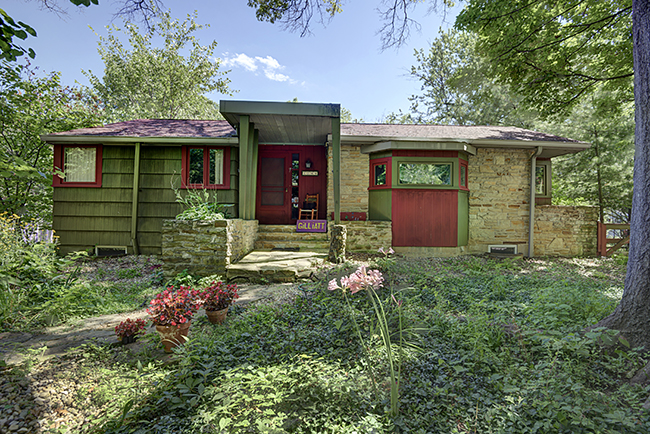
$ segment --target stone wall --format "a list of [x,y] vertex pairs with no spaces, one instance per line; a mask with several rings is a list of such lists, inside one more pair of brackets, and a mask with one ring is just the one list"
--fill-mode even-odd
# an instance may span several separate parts
[[[341,145],[341,212],[368,212],[369,159],[369,155],[360,153],[360,146],[352,145]],[[332,169],[333,165],[332,154],[332,147],[328,147],[328,190],[327,211],[328,219],[334,211],[334,202]]]
[[[381,247],[388,249],[392,244],[392,222],[388,221],[341,221],[340,225],[345,225],[347,229],[346,251],[376,251]],[[328,230],[331,234],[331,227],[334,222],[329,222]]]
[[584,206],[578,207],[566,206],[538,205],[535,209],[534,242],[534,256],[541,256],[545,255],[554,256],[595,256],[597,245],[597,228],[598,212],[597,208]]
[[517,244],[519,252],[526,251],[528,242],[530,158],[531,151],[520,149],[478,148],[476,156],[469,156],[468,167],[469,207],[469,230],[468,253],[485,253],[491,244]]
[[186,269],[189,274],[201,277],[216,274],[225,275],[227,266],[236,261],[252,250],[257,233],[257,221],[246,221],[238,219],[231,220],[219,220],[214,222],[202,221],[163,220],[162,237],[162,248],[163,270],[165,277],[170,278]]

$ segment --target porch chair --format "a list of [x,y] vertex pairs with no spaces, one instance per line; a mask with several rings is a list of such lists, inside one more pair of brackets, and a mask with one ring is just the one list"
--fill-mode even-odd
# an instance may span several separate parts
[[307,194],[303,203],[303,207],[299,209],[299,220],[308,219],[315,220],[318,216],[319,198],[319,194]]

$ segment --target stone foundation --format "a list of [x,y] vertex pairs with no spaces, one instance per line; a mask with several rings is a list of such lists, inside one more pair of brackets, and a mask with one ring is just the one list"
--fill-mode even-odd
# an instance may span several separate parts
[[580,207],[543,205],[535,207],[534,244],[534,256],[595,256],[597,248],[597,229],[598,211],[596,207],[578,206]]
[[[346,226],[347,230],[347,240],[346,251],[376,251],[382,247],[386,249],[392,245],[392,222],[388,221],[341,221],[340,224]],[[333,222],[329,222],[328,230],[330,234]]]
[[170,278],[185,270],[192,275],[202,277],[214,274],[221,274],[225,276],[227,266],[240,259],[252,250],[257,234],[258,222],[238,219],[220,220],[213,222],[203,221],[163,220],[162,235],[162,248],[163,270],[165,278]]

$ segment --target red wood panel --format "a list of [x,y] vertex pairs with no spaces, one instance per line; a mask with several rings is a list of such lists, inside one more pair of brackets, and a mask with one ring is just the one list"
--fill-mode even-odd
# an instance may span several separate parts
[[427,150],[392,150],[392,156],[395,157],[401,156],[404,157],[418,157],[441,158],[453,158],[458,157],[458,151]]
[[392,189],[392,230],[394,246],[431,247],[457,247],[458,231],[458,190],[421,189]]

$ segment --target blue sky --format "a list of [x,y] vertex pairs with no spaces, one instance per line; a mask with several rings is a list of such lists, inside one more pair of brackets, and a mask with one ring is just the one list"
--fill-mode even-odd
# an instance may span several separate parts
[[[356,117],[368,122],[376,122],[389,113],[399,109],[408,110],[408,97],[419,90],[420,84],[409,77],[409,69],[414,62],[413,49],[425,48],[437,36],[439,27],[445,29],[452,25],[458,9],[448,11],[444,20],[441,13],[428,12],[426,4],[420,5],[413,16],[422,26],[420,34],[414,29],[407,44],[398,50],[380,51],[378,1],[355,0],[343,5],[343,13],[335,17],[326,27],[314,22],[311,36],[301,37],[297,34],[282,30],[281,26],[257,21],[253,9],[246,6],[246,0],[164,0],[165,7],[170,8],[175,18],[183,18],[194,10],[198,11],[197,23],[211,25],[196,34],[202,44],[207,45],[214,39],[218,44],[214,54],[222,59],[222,69],[230,69],[231,88],[238,91],[231,97],[217,93],[208,95],[215,100],[224,99],[286,101],[296,98],[304,102],[323,102],[340,103]],[[34,48],[38,57],[32,62],[43,71],[61,71],[64,84],[89,83],[80,70],[90,70],[98,76],[102,76],[103,64],[97,52],[98,38],[89,26],[100,35],[106,35],[106,27],[111,21],[116,5],[106,0],[100,0],[100,6],[75,8],[68,0],[58,0],[68,11],[67,15],[59,16],[41,8],[39,1],[12,0],[2,8],[15,19],[23,21],[35,28],[39,37],[26,40],[22,46]],[[119,26],[122,22],[118,19],[114,23]]]

